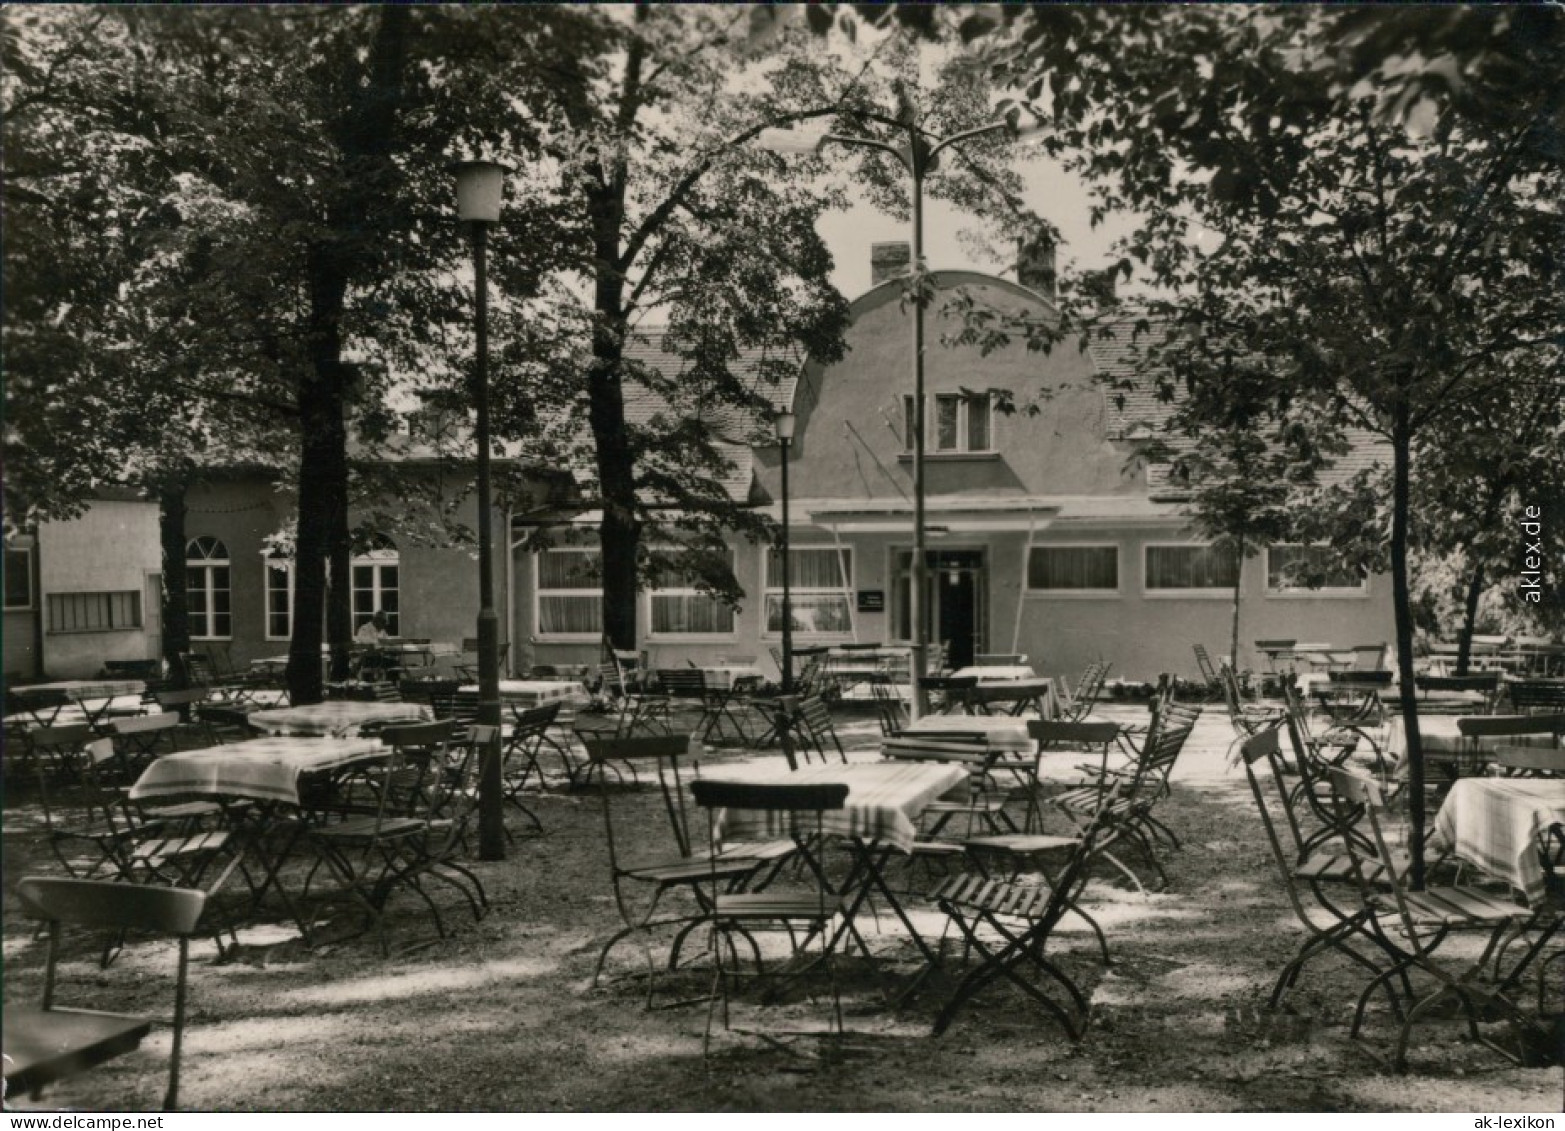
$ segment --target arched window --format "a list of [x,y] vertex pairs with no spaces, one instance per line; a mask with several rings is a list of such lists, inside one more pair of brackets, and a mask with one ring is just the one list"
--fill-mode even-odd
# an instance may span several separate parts
[[356,633],[377,612],[385,613],[387,621],[386,631],[392,636],[400,636],[399,599],[399,551],[390,538],[377,534],[370,540],[370,549],[354,556],[351,567],[353,628]]
[[200,536],[187,543],[187,595],[191,638],[201,640],[232,639],[230,562],[228,550],[221,540],[209,536]]

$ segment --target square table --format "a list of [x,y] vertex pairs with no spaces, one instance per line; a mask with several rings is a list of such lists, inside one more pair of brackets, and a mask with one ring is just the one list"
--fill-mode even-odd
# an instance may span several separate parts
[[[1505,735],[1472,737],[1461,735],[1458,725],[1458,715],[1426,715],[1419,713],[1420,743],[1426,762],[1440,762],[1448,767],[1453,775],[1458,777],[1477,773],[1494,760],[1495,753],[1501,746],[1515,746],[1553,748],[1556,744],[1553,736],[1548,734]],[[1391,717],[1388,737],[1385,747],[1387,754],[1398,764],[1405,767],[1406,740],[1403,721],[1399,713]]]
[[273,735],[220,746],[178,752],[162,756],[146,768],[128,793],[132,801],[158,800],[194,794],[235,798],[297,806],[300,802],[299,779],[304,774],[328,771],[385,757],[389,750],[376,738],[313,738]]
[[961,678],[976,677],[981,683],[990,682],[1024,680],[1036,678],[1036,673],[1031,666],[1020,664],[987,664],[983,665],[970,665],[959,669],[950,674],[952,678]]
[[[771,767],[759,774],[725,772],[715,778],[788,785],[845,784],[850,788],[843,809],[821,813],[823,833],[845,838],[853,850],[854,864],[842,890],[851,896],[841,924],[826,947],[832,950],[853,927],[855,916],[870,895],[878,892],[902,924],[927,962],[934,963],[935,955],[912,924],[894,892],[885,881],[883,866],[892,853],[909,853],[918,835],[917,819],[931,803],[954,792],[965,796],[969,777],[967,766],[932,763],[883,762],[845,765],[813,765],[781,773]],[[723,839],[773,839],[791,835],[797,823],[790,813],[755,810],[732,810],[721,813],[717,825]]]
[[1546,892],[1545,871],[1538,847],[1538,837],[1556,823],[1565,823],[1565,780],[1534,778],[1472,778],[1455,781],[1435,819],[1435,835],[1456,855],[1524,894],[1530,906],[1536,907]]
[[283,813],[301,806],[300,778],[386,758],[390,750],[375,738],[318,738],[275,736],[165,755],[146,768],[127,794],[132,801],[161,800],[195,795],[257,802],[256,811],[240,826],[247,832],[238,851],[207,892],[214,895],[249,856],[259,862],[265,874],[259,886],[251,884],[251,907],[257,907],[273,886],[308,945],[310,926],[279,877],[283,867],[306,831],[306,822]]
[[[566,699],[576,696],[587,697],[586,687],[578,680],[527,680],[509,679],[499,681],[500,700],[503,704],[527,708],[536,707],[557,699]],[[476,682],[459,686],[458,693],[479,694],[479,686]]]
[[253,711],[246,716],[249,724],[272,735],[291,736],[341,736],[354,734],[362,726],[372,723],[416,722],[431,718],[431,709],[424,704],[369,701],[334,700],[305,706]]
[[924,735],[982,735],[989,750],[1031,753],[1036,745],[1028,730],[1028,720],[1006,715],[927,715],[903,728],[903,735],[913,737]]
[[1008,704],[1010,716],[1020,716],[1030,708],[1041,718],[1055,718],[1059,713],[1057,690],[1052,679],[1038,677],[981,682],[964,693],[965,701],[978,711],[986,711],[989,704]]

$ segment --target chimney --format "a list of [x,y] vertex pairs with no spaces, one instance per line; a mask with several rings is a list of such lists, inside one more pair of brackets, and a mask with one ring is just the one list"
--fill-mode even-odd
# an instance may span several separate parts
[[871,254],[872,286],[877,286],[890,279],[906,274],[910,265],[910,248],[907,242],[898,242],[872,243]]
[[1056,299],[1056,251],[1054,242],[1047,234],[1041,233],[1031,238],[1018,241],[1017,279],[1021,285],[1039,293],[1052,302]]

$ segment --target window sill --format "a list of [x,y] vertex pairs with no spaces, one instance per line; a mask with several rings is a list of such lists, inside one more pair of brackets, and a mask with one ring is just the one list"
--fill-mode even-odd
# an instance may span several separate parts
[[[1001,460],[1001,454],[998,450],[977,452],[961,451],[930,451],[926,450],[923,457],[925,462],[995,462]],[[899,462],[911,464],[913,460],[913,452],[901,452],[898,457]]]
[[1119,589],[1080,590],[1061,590],[1027,589],[1023,594],[1026,599],[1067,600],[1118,599],[1124,594]]
[[1196,589],[1144,589],[1142,595],[1145,599],[1162,600],[1175,600],[1186,599],[1232,601],[1234,596],[1232,587],[1226,588]]

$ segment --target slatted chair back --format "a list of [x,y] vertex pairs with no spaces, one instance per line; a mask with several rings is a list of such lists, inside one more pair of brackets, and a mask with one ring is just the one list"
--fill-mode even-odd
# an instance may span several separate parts
[[479,692],[459,689],[452,694],[450,718],[460,727],[473,725],[477,722],[479,711]]
[[1204,645],[1196,644],[1192,646],[1199,672],[1207,686],[1215,692],[1221,692],[1219,675],[1211,660],[1210,656]]
[[1495,764],[1501,773],[1507,776],[1535,776],[1552,777],[1565,775],[1565,749],[1551,749],[1535,747],[1501,746],[1495,752]]
[[[1248,782],[1262,819],[1270,848],[1296,910],[1303,915],[1303,909],[1294,885],[1294,869],[1308,854],[1303,829],[1294,805],[1294,794],[1285,777],[1286,765],[1279,739],[1279,728],[1271,728],[1245,740],[1240,751]],[[1274,811],[1281,814],[1286,837],[1280,831]]]
[[683,669],[657,669],[656,680],[660,691],[671,698],[695,701],[705,704],[708,694],[704,672],[698,668],[687,668]]
[[412,814],[426,795],[426,789],[435,767],[443,762],[446,748],[455,741],[458,723],[452,719],[439,719],[429,722],[388,724],[378,732],[377,737],[397,754],[397,762],[370,766],[377,781],[383,773],[387,780],[387,799],[389,810],[394,813]]
[[427,818],[436,834],[431,854],[446,856],[465,838],[479,799],[478,783],[485,758],[497,755],[500,727],[473,725],[459,731],[444,747],[443,758],[437,760],[438,773],[433,774],[424,789],[428,799]]
[[829,709],[820,695],[802,697],[797,700],[796,717],[811,747],[820,754],[823,762],[830,761],[829,754],[833,749],[842,763],[847,763],[845,751],[840,742]]
[[1080,721],[1090,714],[1096,705],[1105,683],[1111,664],[1096,659],[1087,665],[1074,690],[1061,702],[1059,717],[1067,721]]
[[503,776],[505,780],[508,800],[537,824],[536,815],[522,803],[519,795],[535,773],[542,782],[543,772],[539,757],[545,746],[550,746],[560,755],[569,776],[574,767],[570,755],[549,733],[557,721],[563,704],[559,699],[529,708],[513,708],[513,718],[504,749]]
[[1154,716],[1143,749],[1142,765],[1138,769],[1136,791],[1140,797],[1156,800],[1168,794],[1171,772],[1202,712],[1200,707],[1169,703],[1164,705]]
[[1565,681],[1518,680],[1508,684],[1507,691],[1513,708],[1517,713],[1530,714],[1535,712],[1550,714],[1565,712]]
[[[165,1110],[177,1109],[187,1001],[188,946],[190,938],[197,932],[207,897],[201,891],[87,880],[25,877],[17,883],[16,892],[24,914],[48,924],[49,940],[41,1014],[27,1019],[45,1053],[29,1065],[14,1064],[6,1070],[7,1081],[28,1090],[75,1069],[89,1066],[136,1047],[151,1020],[118,1014],[56,1009],[62,927],[75,926],[96,930],[135,930],[177,936],[178,957],[175,981],[169,1077],[163,1105]],[[7,1010],[7,1028],[22,1027],[17,1011]],[[89,1049],[108,1047],[107,1056],[95,1056]],[[121,1042],[109,1040],[118,1030],[128,1039]],[[17,1052],[8,1038],[8,1055]]]
[[948,671],[949,661],[949,643],[943,640],[930,642],[927,648],[925,670],[926,675],[935,676],[944,674]]
[[210,656],[201,653],[187,652],[179,654],[179,661],[187,683],[192,687],[214,687],[218,682],[218,673]]
[[1458,731],[1465,737],[1473,739],[1530,735],[1552,735],[1557,738],[1565,733],[1565,714],[1493,716],[1463,716],[1456,720]]
[[909,723],[905,704],[897,690],[892,676],[886,672],[872,673],[866,680],[870,688],[877,712],[877,720],[884,738],[896,738]]

